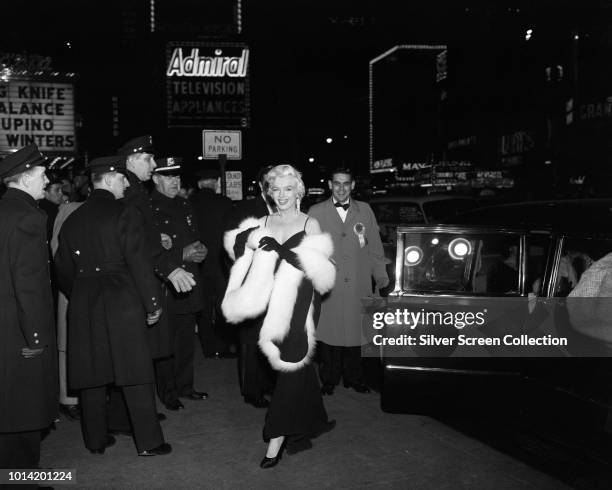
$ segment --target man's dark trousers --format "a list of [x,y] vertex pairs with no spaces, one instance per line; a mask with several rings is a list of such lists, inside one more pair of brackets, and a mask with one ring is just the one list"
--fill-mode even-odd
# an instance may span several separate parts
[[194,357],[196,313],[171,313],[169,318],[172,331],[174,348],[173,349],[174,355],[166,358],[155,361],[157,388],[158,394],[163,403],[169,403],[176,400],[178,396],[184,396],[194,392]]
[[29,469],[35,469],[39,467],[40,453],[41,430],[30,431],[10,433],[0,433],[0,468]]
[[[152,386],[147,384],[120,387],[128,409],[138,452],[154,448],[161,445],[164,441],[155,406]],[[85,444],[88,449],[100,449],[105,446],[108,432],[106,402],[107,386],[101,386],[81,390],[80,397],[82,414],[81,418]]]
[[362,382],[361,356],[361,346],[352,347],[336,346],[329,345],[322,342],[318,342],[317,350],[319,358],[319,373],[322,384],[335,386],[339,383],[342,376],[344,383],[354,384],[358,384]]

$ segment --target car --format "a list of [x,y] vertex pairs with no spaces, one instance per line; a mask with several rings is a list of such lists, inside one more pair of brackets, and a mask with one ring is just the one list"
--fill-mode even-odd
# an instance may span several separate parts
[[[520,203],[476,209],[456,217],[445,224],[420,224],[398,227],[393,290],[383,304],[371,310],[373,334],[381,337],[370,345],[381,360],[383,371],[381,401],[384,411],[422,413],[463,408],[494,411],[496,404],[515,408],[515,414],[529,412],[561,424],[571,416],[573,425],[601,431],[612,411],[612,351],[609,340],[594,332],[594,319],[582,326],[576,320],[576,311],[585,318],[596,319],[594,309],[601,308],[605,311],[612,299],[572,297],[582,287],[581,277],[612,254],[612,199]],[[414,344],[395,344],[386,339],[400,339],[412,336]],[[548,339],[549,344],[529,345],[531,338]],[[486,344],[509,336],[510,345]],[[427,322],[444,316],[450,314],[448,323]],[[400,316],[408,311],[415,315],[412,322]],[[521,343],[525,335],[525,345],[512,344],[517,338]],[[390,313],[388,321],[374,323]],[[609,318],[607,314],[602,320],[604,327]],[[469,315],[472,325],[464,326]],[[583,277],[597,277],[590,272]],[[462,336],[469,344],[460,342]]]
[[[469,197],[446,195],[433,195],[429,196],[393,196],[375,197],[368,201],[376,217],[387,262],[387,272],[392,283],[394,275],[394,263],[396,252],[396,238],[395,231],[398,226],[435,223],[477,207],[479,203],[474,199]],[[386,288],[381,294],[387,294],[390,288]]]

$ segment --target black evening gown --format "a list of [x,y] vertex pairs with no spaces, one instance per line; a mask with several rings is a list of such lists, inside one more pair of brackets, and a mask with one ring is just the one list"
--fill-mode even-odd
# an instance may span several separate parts
[[[323,403],[320,387],[313,361],[294,372],[278,372],[276,384],[268,410],[264,427],[264,436],[266,440],[280,436],[307,437],[314,437],[325,429],[328,418]],[[307,315],[314,292],[311,282],[305,277],[299,287],[288,334],[279,347],[282,360],[290,362],[297,362],[303,359],[307,352],[308,347],[305,327]],[[289,248],[297,246],[305,235],[303,231],[294,235],[283,244]]]

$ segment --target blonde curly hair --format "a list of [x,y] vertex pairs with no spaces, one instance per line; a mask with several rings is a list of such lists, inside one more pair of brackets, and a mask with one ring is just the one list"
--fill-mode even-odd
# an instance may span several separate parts
[[292,166],[286,164],[284,165],[278,165],[269,170],[266,177],[268,183],[268,187],[267,191],[268,195],[272,196],[272,192],[271,189],[276,179],[280,177],[294,177],[297,185],[297,198],[301,200],[305,194],[305,186],[301,176],[301,172],[300,172]]

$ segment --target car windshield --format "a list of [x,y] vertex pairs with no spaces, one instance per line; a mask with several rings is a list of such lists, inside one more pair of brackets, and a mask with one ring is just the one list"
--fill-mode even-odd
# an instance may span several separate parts
[[423,205],[424,212],[427,217],[428,222],[433,222],[440,221],[470,210],[478,206],[475,200],[469,199],[443,199],[439,200],[426,202]]
[[446,233],[414,233],[406,232],[404,236],[403,275],[403,288],[405,292],[420,293],[424,292],[469,293],[487,295],[516,295],[520,294],[519,273],[519,235],[494,233],[468,234]]

